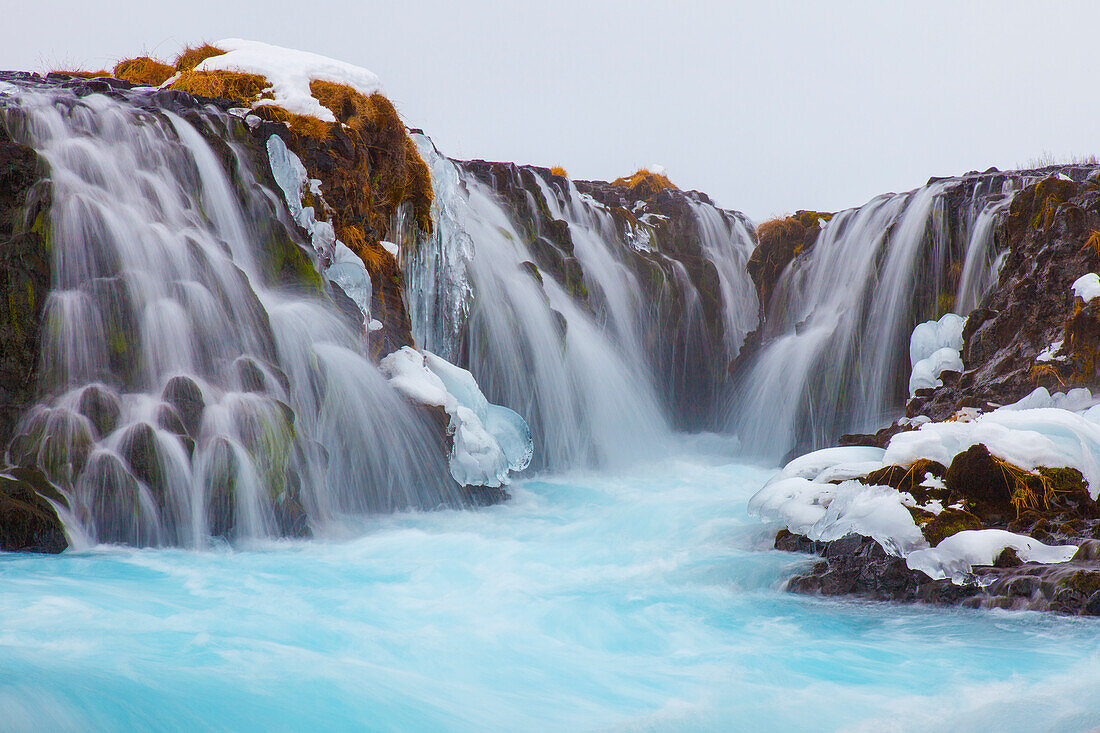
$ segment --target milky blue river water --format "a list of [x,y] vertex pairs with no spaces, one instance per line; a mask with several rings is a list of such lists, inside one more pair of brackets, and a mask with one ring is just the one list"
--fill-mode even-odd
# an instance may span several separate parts
[[746,500],[771,472],[690,451],[624,472],[535,477],[514,486],[512,502],[487,509],[406,514],[350,523],[321,539],[205,552],[106,548],[54,557],[0,555],[0,730],[790,730],[1087,730],[1100,724],[1100,621],[1027,613],[967,611],[805,598],[781,591],[783,578],[809,560],[769,549],[774,530],[745,515]]

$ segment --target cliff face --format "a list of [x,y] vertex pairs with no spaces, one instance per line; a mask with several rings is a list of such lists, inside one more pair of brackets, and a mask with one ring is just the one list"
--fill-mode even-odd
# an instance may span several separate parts
[[[941,421],[963,408],[983,408],[1016,402],[1038,387],[1060,392],[1076,387],[1096,388],[1100,381],[1096,363],[1098,302],[1085,303],[1075,298],[1071,287],[1079,277],[1100,267],[1100,173],[1070,170],[1079,180],[1069,180],[1053,175],[1032,184],[1016,194],[996,233],[997,248],[1006,256],[996,282],[968,318],[964,330],[963,373],[947,373],[943,378],[944,386],[919,392],[906,408],[909,416],[924,415]],[[1047,358],[1039,356],[1053,346]]]

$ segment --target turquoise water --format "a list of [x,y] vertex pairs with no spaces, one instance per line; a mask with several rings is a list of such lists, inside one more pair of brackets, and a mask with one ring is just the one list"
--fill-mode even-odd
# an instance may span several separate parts
[[488,509],[396,515],[345,526],[325,539],[205,552],[105,548],[55,557],[0,556],[0,730],[341,730],[707,730],[832,729],[881,730],[974,729],[1084,730],[1100,723],[1100,622],[1041,614],[950,610],[804,598],[781,592],[782,580],[807,559],[769,550],[774,530],[745,515],[745,503],[771,472],[689,452],[626,473],[538,477],[515,486],[513,502]]

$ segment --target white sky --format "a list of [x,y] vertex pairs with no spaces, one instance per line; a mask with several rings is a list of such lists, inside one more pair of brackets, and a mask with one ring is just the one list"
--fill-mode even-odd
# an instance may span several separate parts
[[565,166],[573,177],[609,179],[657,162],[679,186],[707,191],[723,207],[741,209],[757,220],[802,208],[837,209],[861,204],[878,193],[916,187],[932,176],[1023,164],[1045,153],[1060,158],[1099,153],[1100,98],[1095,81],[1100,62],[1100,2],[1047,0],[860,2],[617,2],[546,0],[537,3],[472,0],[269,1],[191,0],[164,5],[148,0],[36,0],[0,10],[0,68],[40,70],[67,66],[108,67],[118,59],[145,53],[171,59],[184,44],[238,36],[313,51],[375,70],[409,125],[421,127],[451,156]]

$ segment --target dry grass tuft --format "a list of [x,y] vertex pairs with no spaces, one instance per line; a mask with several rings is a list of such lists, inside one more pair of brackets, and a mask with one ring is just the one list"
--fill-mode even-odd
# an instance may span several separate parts
[[550,170],[551,175],[558,176],[565,178],[568,178],[568,174],[565,168],[561,166],[552,166]]
[[142,86],[159,86],[175,74],[174,68],[149,57],[138,57],[121,61],[114,67],[113,75],[117,78]]
[[250,104],[265,96],[264,92],[270,85],[265,77],[261,75],[227,71],[189,71],[181,74],[180,78],[173,83],[170,88],[199,96],[227,99]]
[[91,71],[85,70],[53,70],[51,73],[63,74],[78,78],[89,79],[103,77],[111,77],[113,72],[106,70]]
[[611,185],[627,188],[631,190],[632,194],[640,198],[649,198],[666,189],[680,190],[664,175],[655,173],[643,168],[629,176],[618,178],[611,182]]
[[1018,515],[1024,511],[1037,511],[1048,510],[1055,493],[1051,482],[1048,477],[1040,473],[1033,473],[996,456],[991,456],[995,464],[1002,474],[1011,491],[1011,503]]
[[187,47],[176,59],[174,63],[174,67],[177,72],[184,72],[193,71],[197,65],[208,58],[225,54],[225,51],[212,45],[204,43],[203,45],[195,47]]
[[1080,252],[1091,251],[1095,257],[1100,258],[1100,230],[1093,230],[1087,240],[1085,244],[1081,247]]
[[286,124],[295,136],[312,138],[318,140],[325,140],[330,133],[333,123],[323,121],[313,117],[292,113],[279,106],[271,104],[260,104],[253,109],[253,113],[262,119],[275,122],[281,122]]
[[1032,366],[1029,372],[1029,376],[1034,380],[1037,386],[1044,386],[1039,383],[1045,381],[1049,384],[1056,380],[1061,387],[1065,385],[1056,367],[1050,364],[1037,364]]

